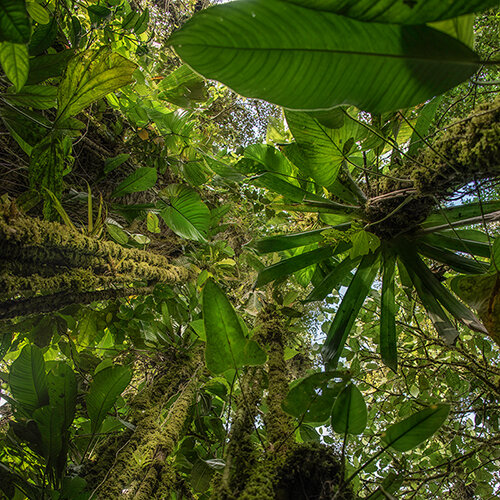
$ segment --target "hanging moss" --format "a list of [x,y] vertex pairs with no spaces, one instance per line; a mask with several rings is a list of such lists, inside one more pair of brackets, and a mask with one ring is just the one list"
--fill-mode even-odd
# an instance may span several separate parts
[[153,292],[155,286],[148,286],[139,288],[128,287],[87,292],[59,292],[54,294],[44,295],[29,298],[17,299],[0,302],[0,320],[10,319],[17,317],[56,311],[72,304],[89,304],[93,302],[117,299],[117,298],[138,295],[147,295]]

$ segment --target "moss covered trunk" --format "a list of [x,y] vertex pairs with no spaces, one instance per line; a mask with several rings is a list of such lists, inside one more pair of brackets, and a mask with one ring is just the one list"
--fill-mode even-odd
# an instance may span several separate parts
[[189,359],[181,358],[174,360],[168,368],[168,372],[158,376],[148,387],[140,391],[131,403],[131,414],[129,418],[135,426],[134,431],[102,446],[97,459],[88,477],[93,482],[97,497],[101,500],[113,500],[120,498],[139,500],[157,498],[167,498],[177,479],[175,471],[169,459],[181,436],[189,415],[189,408],[193,404],[201,375],[203,370],[200,353],[198,353]]
[[[148,286],[158,282],[176,284],[186,281],[189,275],[187,269],[172,265],[164,256],[141,250],[125,248],[115,243],[92,238],[59,223],[45,221],[21,215],[13,204],[3,203],[0,207],[0,298],[7,299],[0,303],[0,319],[7,319],[15,316],[54,311],[72,303],[88,303],[94,300],[104,300],[132,294],[150,293]],[[139,283],[145,286],[131,289],[131,285]]]

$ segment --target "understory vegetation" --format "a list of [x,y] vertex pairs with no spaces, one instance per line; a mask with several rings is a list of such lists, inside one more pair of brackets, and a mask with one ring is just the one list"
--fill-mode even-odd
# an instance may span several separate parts
[[500,495],[500,71],[500,12],[497,0],[416,1],[348,0],[0,0],[0,498],[41,500],[245,500],[456,499],[495,499]]

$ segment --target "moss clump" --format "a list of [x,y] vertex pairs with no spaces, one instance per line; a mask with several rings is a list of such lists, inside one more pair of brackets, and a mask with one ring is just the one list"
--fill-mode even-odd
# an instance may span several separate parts
[[407,232],[417,228],[435,208],[437,203],[471,182],[491,178],[497,178],[500,174],[500,99],[496,101],[479,106],[470,117],[450,125],[444,133],[430,146],[426,148],[414,159],[407,159],[395,174],[409,181],[386,178],[381,178],[373,191],[377,195],[370,198],[365,205],[363,219],[370,225],[366,228],[381,238],[389,239],[400,233]]
[[263,370],[259,367],[248,367],[241,378],[240,392],[236,400],[236,410],[231,427],[228,444],[224,458],[226,463],[222,476],[218,476],[214,481],[212,499],[227,500],[236,498],[240,494],[248,480],[250,474],[257,458],[255,447],[252,438],[255,420],[257,416],[258,407],[262,394]]
[[333,448],[317,443],[307,443],[295,446],[288,455],[278,473],[275,488],[275,499],[280,500],[329,500],[333,498],[337,500],[349,500],[355,497],[350,487],[343,484],[342,470],[340,460]]
[[265,460],[260,461],[254,468],[245,488],[241,495],[237,497],[240,500],[276,500],[276,487],[279,471],[282,466],[282,456],[273,456]]

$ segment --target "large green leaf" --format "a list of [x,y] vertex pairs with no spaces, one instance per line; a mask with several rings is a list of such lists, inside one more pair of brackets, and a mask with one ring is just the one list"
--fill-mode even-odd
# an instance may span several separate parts
[[[471,224],[470,220],[488,214],[495,212],[500,211],[500,201],[491,201],[487,202],[478,202],[444,208],[431,215],[422,223],[422,227],[426,229],[428,233],[437,227],[441,229],[447,229],[449,224],[456,226],[460,223],[463,225],[469,225]],[[445,226],[441,228],[440,226]]]
[[255,286],[260,287],[270,282],[280,278],[288,276],[293,273],[300,270],[327,259],[333,255],[333,250],[331,246],[326,246],[309,251],[281,261],[260,271]]
[[172,184],[161,191],[161,195],[168,200],[168,207],[162,201],[160,215],[168,226],[178,235],[185,238],[197,241],[206,241],[206,237],[210,222],[210,212],[208,208],[202,201],[198,193],[188,186],[177,184]]
[[479,256],[489,258],[490,256],[490,246],[488,241],[488,237],[486,234],[476,230],[450,230],[437,232],[426,235],[420,240],[433,246]]
[[69,365],[60,361],[55,363],[47,375],[47,383],[49,395],[49,403],[52,409],[58,413],[62,418],[62,428],[67,429],[73,421],[76,407],[77,385],[75,374]]
[[433,293],[430,293],[428,289],[424,286],[419,276],[414,272],[412,268],[402,262],[403,259],[398,260],[398,264],[400,277],[404,275],[402,269],[408,275],[424,307],[428,313],[429,317],[439,334],[448,345],[453,345],[459,334],[457,330],[448,317]]
[[382,434],[383,441],[389,446],[394,449],[402,452],[410,450],[414,448],[433,435],[442,425],[448,416],[450,409],[449,405],[434,405],[424,409],[402,421],[392,425]]
[[30,37],[31,31],[30,21],[24,0],[2,0],[0,3],[0,42],[6,41],[14,43],[27,43]]
[[363,396],[357,387],[352,384],[348,384],[336,399],[332,409],[331,422],[332,427],[335,432],[345,434],[361,434],[367,426],[367,409]]
[[471,259],[442,248],[438,246],[434,246],[419,242],[418,245],[419,252],[423,255],[446,265],[457,272],[467,274],[479,274],[486,271],[488,267],[486,263]]
[[370,290],[379,268],[379,252],[374,252],[364,256],[335,316],[326,338],[322,351],[325,364],[330,368],[334,368],[339,360],[343,347],[356,318]]
[[37,56],[43,53],[54,44],[58,34],[58,19],[54,15],[48,24],[38,25],[33,32],[28,48],[29,54],[31,56]]
[[390,251],[383,251],[383,270],[381,304],[380,331],[380,346],[381,356],[384,363],[395,372],[397,372],[397,342],[395,317],[396,313],[395,292],[394,285],[395,263],[395,255]]
[[345,279],[352,277],[351,271],[360,263],[361,258],[350,259],[352,258],[347,257],[336,265],[311,292],[306,299],[306,302],[323,300],[331,293],[333,289],[337,288],[339,285],[344,284]]
[[196,102],[207,100],[207,93],[204,81],[201,77],[192,71],[189,67],[184,65],[171,73],[162,80],[158,86],[161,91],[158,96],[159,99],[166,100],[178,106],[185,108],[189,107],[193,101]]
[[136,68],[136,64],[105,47],[98,50],[88,50],[76,56],[69,62],[63,79],[59,85],[58,92],[58,105],[57,120],[61,121],[77,114],[93,102],[126,85],[133,81],[132,75]]
[[64,415],[51,406],[45,406],[33,412],[33,419],[36,423],[41,436],[43,454],[50,465],[54,464],[62,450],[63,446],[63,427]]
[[478,332],[487,333],[487,331],[476,316],[461,302],[450,293],[434,275],[421,259],[418,255],[414,247],[409,243],[400,244],[400,256],[407,270],[415,275],[420,279],[424,289],[431,293],[441,304],[444,308],[458,320],[470,328]]
[[28,77],[29,69],[29,60],[28,51],[26,45],[8,42],[0,43],[0,63],[7,77],[14,85],[17,91],[20,91],[26,82]]
[[436,113],[442,100],[442,97],[436,97],[424,106],[419,113],[417,121],[411,137],[408,152],[408,156],[415,156],[419,150],[423,148],[426,144],[426,137]]
[[25,85],[20,92],[7,93],[2,96],[4,100],[14,105],[29,106],[38,109],[48,109],[56,106],[56,100],[57,88],[53,86],[37,85]]
[[68,49],[57,53],[41,55],[30,60],[30,67],[27,84],[31,85],[39,83],[51,78],[59,76],[63,73],[69,61],[75,54],[75,49]]
[[99,429],[107,414],[115,403],[119,395],[123,392],[130,382],[132,375],[131,370],[125,366],[110,366],[99,371],[94,377],[86,397],[87,411],[91,421],[91,431],[94,435]]
[[224,293],[214,281],[211,279],[206,282],[203,292],[203,315],[206,337],[206,343],[205,356],[208,369],[215,374],[219,374],[229,369],[236,369],[246,366],[263,364],[266,360],[266,354],[256,342],[246,338],[238,316]]
[[273,252],[277,252],[294,248],[305,246],[322,241],[323,239],[322,232],[323,234],[325,228],[300,233],[296,233],[274,236],[258,240],[250,245],[262,254]]
[[306,169],[305,174],[315,180],[321,185],[328,187],[335,181],[343,162],[350,152],[355,141],[359,139],[359,124],[346,116],[343,126],[335,129],[328,128],[307,114],[288,111],[285,114],[289,128],[301,149],[306,161],[301,167]]
[[[334,183],[328,186],[328,191],[345,203],[352,205],[357,205],[359,201],[363,203],[366,201],[366,197],[357,184],[347,175],[348,171],[344,166],[343,171],[346,175],[342,176],[342,178],[338,176]],[[308,163],[309,161],[306,154],[298,143],[294,142],[280,147],[281,149],[286,156],[299,170],[307,175],[310,175],[310,167]],[[336,110],[341,108],[335,108],[332,112]],[[343,110],[341,115],[345,116]]]
[[144,191],[153,187],[157,181],[157,172],[155,168],[149,167],[139,167],[118,185],[112,194],[113,197],[120,197],[132,193]]
[[12,363],[9,374],[9,384],[12,395],[19,405],[28,412],[32,412],[38,408],[48,404],[49,398],[45,369],[45,363],[41,349],[34,345],[30,345],[24,347],[16,360]]
[[46,218],[51,219],[54,217],[54,210],[58,200],[62,194],[63,174],[66,154],[64,144],[60,137],[54,134],[51,134],[39,142],[33,149],[30,160],[29,171],[30,188],[37,190],[41,190],[44,200],[44,214]]
[[412,106],[445,91],[471,76],[479,67],[478,56],[464,45],[451,37],[425,26],[402,26],[361,22],[331,13],[319,12],[276,0],[243,0],[209,8],[197,14],[168,40],[179,56],[198,72],[206,77],[220,81],[244,96],[261,98],[294,110],[311,110],[326,109],[345,104],[351,104],[370,112],[382,112]]
[[334,379],[343,378],[341,379],[349,378],[345,372],[333,371],[327,371],[313,374],[293,382],[285,399],[282,404],[283,410],[305,422],[326,422],[331,415],[332,407],[333,402],[344,386],[344,382],[333,383]]
[[292,3],[315,9],[333,12],[364,21],[369,21],[385,23],[412,24],[423,24],[444,19],[448,19],[465,14],[476,12],[498,5],[498,0],[455,0],[451,1],[435,0],[412,1],[404,0],[283,0]]

